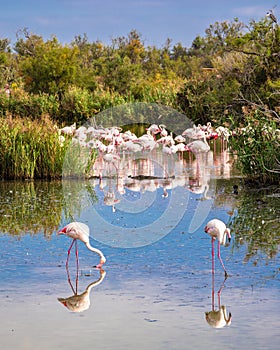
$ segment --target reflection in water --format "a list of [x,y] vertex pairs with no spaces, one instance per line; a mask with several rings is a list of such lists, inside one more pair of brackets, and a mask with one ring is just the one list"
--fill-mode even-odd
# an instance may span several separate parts
[[61,218],[61,213],[63,209],[63,202],[61,201],[62,183],[59,181],[47,182],[49,181],[11,181],[7,182],[0,181],[0,211],[1,215],[0,228],[0,232],[6,232],[12,235],[22,235],[22,233],[34,233],[43,232],[45,236],[49,237],[60,222]]
[[[204,204],[209,203],[217,209],[226,208],[231,218],[229,227],[235,232],[234,249],[238,250],[242,247],[246,247],[247,253],[244,262],[253,260],[256,265],[265,259],[275,258],[279,250],[280,241],[279,230],[280,220],[279,189],[246,188],[238,178],[233,176],[237,174],[232,166],[232,158],[229,151],[217,148],[215,152],[209,151],[203,165],[197,170],[197,159],[189,152],[182,155],[178,153],[174,155],[164,154],[155,150],[148,155],[144,152],[130,154],[126,151],[120,154],[118,173],[111,180],[107,177],[105,169],[101,182],[98,177],[87,180],[75,179],[63,179],[63,181],[38,181],[12,182],[6,181],[0,182],[0,231],[12,235],[34,234],[43,232],[46,237],[50,238],[60,225],[62,218],[64,222],[74,221],[81,217],[82,213],[90,207],[104,204],[112,207],[112,218],[117,210],[125,212],[130,205],[136,212],[136,203],[140,207],[141,202],[133,199],[144,193],[151,195],[158,193],[169,201],[171,190],[180,188],[197,200],[201,199]],[[190,232],[194,232],[198,225],[194,226]]]
[[225,279],[217,293],[218,305],[218,309],[215,309],[215,299],[214,278],[214,271],[212,274],[212,310],[207,312],[205,312],[205,317],[207,322],[211,327],[216,328],[222,328],[227,325],[229,326],[231,324],[232,316],[230,312],[227,314],[226,306],[225,305],[221,305],[221,294],[223,289],[225,285],[226,277]]
[[99,270],[100,275],[98,279],[96,281],[92,282],[88,285],[83,293],[79,294],[78,293],[78,269],[77,271],[75,284],[75,288],[74,288],[70,278],[69,270],[67,268],[68,280],[68,281],[72,290],[74,294],[72,296],[65,298],[58,298],[58,301],[61,303],[71,311],[74,312],[82,312],[86,310],[90,307],[90,293],[92,288],[100,284],[104,279],[106,275],[106,272],[102,269]]
[[84,181],[41,181],[0,181],[0,215],[1,213],[0,228],[1,232],[20,236],[27,233],[32,234],[44,232],[42,233],[49,239],[57,229],[61,221],[62,214],[68,220],[74,216],[78,216],[84,208],[97,202],[97,198],[95,192],[90,184]]
[[195,194],[201,194],[201,199],[212,199],[215,191],[215,181],[211,180],[216,178],[218,171],[217,169],[223,167],[223,164],[215,165],[212,151],[194,159],[190,157],[183,157],[176,154],[168,154],[156,149],[151,152],[129,153],[123,152],[114,167],[114,171],[110,168],[103,168],[99,165],[104,159],[100,156],[97,160],[93,168],[92,173],[93,178],[100,179],[97,183],[100,190],[104,192],[104,204],[112,207],[113,213],[118,208],[118,204],[124,199],[127,191],[131,191],[140,193],[153,192],[162,189],[162,197],[168,198],[168,191],[174,189],[179,186],[185,188]]

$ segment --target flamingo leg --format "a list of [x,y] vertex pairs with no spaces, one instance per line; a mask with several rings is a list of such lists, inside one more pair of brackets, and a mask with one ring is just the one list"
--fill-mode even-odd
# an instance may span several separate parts
[[221,293],[224,287],[224,284],[227,278],[226,276],[225,279],[222,284],[217,294],[218,296],[218,306],[220,310],[221,304]]
[[228,275],[222,260],[221,258],[220,249],[220,243],[218,240],[218,257],[223,268],[225,273],[225,277],[226,279]]
[[214,247],[214,243],[215,239],[212,237],[212,266],[212,309],[214,312],[214,298],[215,300],[214,295],[215,297],[214,283],[215,261]]
[[79,267],[78,252],[78,244],[76,239],[75,242],[75,253],[76,257],[77,271]]
[[66,271],[67,269],[68,282],[74,294],[76,294],[76,293],[73,287],[71,280],[69,270],[67,266]]
[[213,237],[212,239],[212,276],[214,275],[215,261],[214,244],[215,239]]
[[78,252],[78,243],[76,239],[75,245],[76,261],[76,267],[77,265],[76,274],[76,294],[78,291],[78,273],[79,267]]
[[66,269],[68,269],[69,260],[70,256],[70,253],[75,241],[77,240],[75,239],[74,238],[68,250],[68,253],[66,263]]

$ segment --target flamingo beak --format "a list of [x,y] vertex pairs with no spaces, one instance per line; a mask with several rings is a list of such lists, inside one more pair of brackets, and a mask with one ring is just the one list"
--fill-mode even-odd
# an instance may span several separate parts
[[63,228],[57,232],[57,235],[64,234],[66,233],[66,227]]

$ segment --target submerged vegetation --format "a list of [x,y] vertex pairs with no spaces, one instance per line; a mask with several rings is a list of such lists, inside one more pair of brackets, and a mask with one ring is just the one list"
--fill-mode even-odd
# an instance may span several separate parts
[[197,36],[189,49],[179,43],[172,45],[172,41],[168,38],[163,47],[145,46],[140,34],[133,29],[126,37],[113,38],[111,44],[106,45],[99,41],[90,42],[86,36],[76,36],[70,44],[61,44],[55,36],[47,40],[24,29],[18,31],[16,43],[12,47],[9,38],[0,38],[0,115],[1,119],[0,134],[0,175],[2,179],[19,178],[47,178],[60,176],[67,143],[61,147],[55,128],[76,122],[78,126],[108,108],[128,103],[140,102],[155,103],[171,107],[197,124],[205,124],[210,121],[214,126],[223,125],[230,130],[238,130],[236,137],[230,138],[230,146],[238,155],[238,164],[243,174],[254,181],[279,183],[280,161],[279,157],[280,65],[280,27],[266,16],[258,22],[252,20],[248,25],[235,20],[212,24],[205,31],[205,37]]

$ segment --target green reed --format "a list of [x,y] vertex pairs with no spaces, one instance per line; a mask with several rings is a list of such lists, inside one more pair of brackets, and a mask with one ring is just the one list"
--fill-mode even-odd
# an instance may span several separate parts
[[48,178],[56,178],[61,177],[63,163],[65,154],[69,140],[66,140],[62,145],[60,141],[57,128],[48,118],[43,118],[39,120],[33,120],[17,118],[0,118],[0,175],[1,179],[25,179]]
[[279,184],[280,180],[280,132],[278,127],[279,121],[261,113],[257,110],[252,113],[245,116],[244,125],[237,125],[233,121],[233,130],[236,130],[236,134],[230,138],[230,145],[237,155],[237,165],[246,179],[255,183]]

